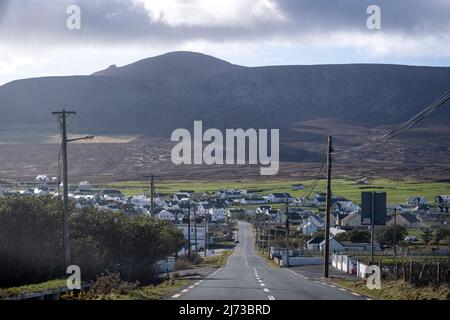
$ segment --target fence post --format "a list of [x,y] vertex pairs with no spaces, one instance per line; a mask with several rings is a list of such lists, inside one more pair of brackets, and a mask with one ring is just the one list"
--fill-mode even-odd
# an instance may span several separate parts
[[412,283],[413,267],[413,261],[410,262],[409,278],[409,282]]
[[440,281],[440,262],[438,262],[437,265],[437,276],[436,278],[438,284]]
[[395,265],[395,278],[397,282],[398,280],[398,262],[396,262]]

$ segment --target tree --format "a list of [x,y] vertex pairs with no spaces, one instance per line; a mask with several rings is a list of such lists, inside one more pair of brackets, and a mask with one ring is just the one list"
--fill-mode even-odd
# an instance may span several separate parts
[[[391,246],[391,248],[394,244],[394,227],[383,227],[385,228],[376,229],[375,232],[375,240],[382,246]],[[397,243],[401,241],[407,234],[407,229],[401,226],[397,226],[396,228],[395,237]]]
[[442,229],[438,229],[438,231],[437,229],[434,235],[434,240],[437,245],[444,239],[445,239],[445,233],[446,231]]
[[[83,280],[92,280],[106,271],[116,272],[115,267],[129,280],[144,282],[153,279],[152,265],[158,260],[173,254],[184,245],[184,238],[180,230],[169,223],[158,221],[148,216],[137,216],[131,217],[122,212],[101,211],[91,207],[78,210],[71,202],[70,228],[72,263],[81,267]],[[25,197],[14,196],[0,198],[0,287],[26,284],[45,281],[65,276],[62,243],[61,200],[50,196],[40,197]]]
[[361,230],[356,229],[343,233],[341,233],[336,236],[337,240],[342,241],[348,241],[356,243],[359,243],[370,242],[370,233],[366,230]]
[[430,243],[433,238],[433,231],[427,228],[425,229],[424,229],[421,235],[421,237],[424,243],[426,244]]

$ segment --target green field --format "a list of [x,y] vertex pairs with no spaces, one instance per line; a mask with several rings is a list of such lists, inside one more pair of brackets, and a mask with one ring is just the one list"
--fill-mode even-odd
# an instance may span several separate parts
[[[387,192],[388,199],[388,203],[392,204],[397,203],[405,203],[408,196],[425,196],[430,204],[432,204],[436,195],[446,194],[450,194],[450,182],[419,182],[397,181],[384,179],[372,180],[369,185],[357,185],[353,179],[334,179],[332,182],[332,190],[333,194],[343,196],[357,203],[360,203],[360,195],[362,191],[372,191]],[[222,189],[234,189],[261,190],[265,195],[274,192],[287,192],[296,197],[306,197],[314,180],[295,181],[295,183],[303,183],[307,189],[298,191],[292,191],[291,188],[293,181],[263,181],[259,182],[251,181],[221,182],[181,181],[156,181],[155,186],[156,192],[160,194],[171,194],[183,190],[192,190],[198,192],[212,192]],[[141,181],[131,181],[129,182],[120,182],[108,184],[107,187],[120,189],[125,195],[130,196],[140,194],[149,191],[149,183]],[[316,192],[325,192],[325,180],[321,180],[315,189]]]

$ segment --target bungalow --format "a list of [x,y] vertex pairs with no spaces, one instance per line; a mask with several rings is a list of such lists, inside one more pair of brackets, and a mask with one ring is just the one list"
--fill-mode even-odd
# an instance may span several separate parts
[[240,202],[242,204],[247,205],[262,204],[267,203],[267,200],[262,197],[250,197],[248,198],[242,198]]
[[267,196],[267,201],[270,203],[285,203],[286,201],[291,202],[292,202],[293,198],[292,197],[289,193],[273,193]]
[[[420,228],[421,224],[421,221],[414,215],[409,213],[401,213],[403,214],[398,214],[396,218],[396,223],[398,226],[402,226],[406,228]],[[393,226],[395,221],[395,218],[396,217],[392,216],[387,220],[386,225],[389,226]]]
[[322,236],[317,236],[311,239],[312,240],[307,241],[306,248],[309,251],[319,251],[320,249],[320,243],[322,243],[324,239],[324,237]]
[[[334,252],[357,251],[370,251],[371,249],[371,243],[355,243],[348,241],[339,241],[335,238],[331,238],[329,243],[330,245],[330,252]],[[324,240],[320,243],[319,247],[320,251],[324,251],[325,247],[325,240]],[[380,246],[379,244],[375,242],[374,245],[374,250],[377,251],[381,251]]]

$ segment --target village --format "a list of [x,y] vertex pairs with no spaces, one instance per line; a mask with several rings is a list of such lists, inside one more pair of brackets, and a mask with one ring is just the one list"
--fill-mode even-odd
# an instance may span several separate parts
[[[156,219],[170,222],[182,231],[186,240],[191,239],[191,248],[198,252],[214,246],[218,241],[229,244],[237,241],[230,222],[237,220],[245,220],[254,224],[255,228],[257,245],[273,253],[278,251],[276,244],[284,239],[286,232],[286,223],[288,221],[290,254],[296,256],[303,254],[314,254],[323,255],[324,244],[326,193],[315,192],[309,198],[292,196],[289,192],[266,194],[250,190],[218,190],[214,192],[196,192],[192,190],[180,190],[176,193],[160,195],[140,194],[126,196],[118,189],[99,188],[86,181],[82,181],[77,184],[69,186],[69,197],[78,209],[91,206],[101,210],[119,211],[131,216],[150,215]],[[399,227],[406,231],[395,245],[430,242],[434,239],[420,239],[420,233],[424,230],[435,230],[436,233],[450,230],[450,195],[436,195],[434,199],[428,199],[419,195],[410,195],[401,203],[388,205],[386,224],[386,228]],[[366,231],[368,227],[362,224],[360,204],[352,202],[344,197],[336,195],[331,198],[330,232],[332,252],[350,251],[368,252],[371,246],[370,241],[351,241],[352,237],[342,236]],[[57,197],[63,192],[57,178],[39,174],[33,181],[0,184],[0,196],[39,196],[50,195]],[[392,250],[392,246],[381,243],[375,243],[375,251]],[[291,191],[297,191],[306,188],[301,184],[292,184]]]

